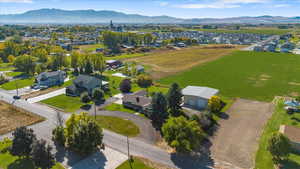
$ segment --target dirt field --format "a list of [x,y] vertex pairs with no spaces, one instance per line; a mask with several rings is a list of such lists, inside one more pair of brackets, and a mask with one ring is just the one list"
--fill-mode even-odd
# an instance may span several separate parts
[[218,130],[216,134],[212,140],[212,145],[211,149],[213,158],[224,161],[238,167],[242,168],[249,169],[254,167],[255,153],[258,147],[258,140],[260,136],[264,126],[269,118],[271,117],[273,110],[273,105],[270,103],[254,101],[247,100],[241,99],[237,99],[237,100],[228,111],[228,118],[220,120],[220,125]]
[[0,135],[3,134],[8,133],[8,132],[13,130],[18,127],[25,126],[40,122],[44,120],[42,117],[41,117],[17,108],[13,106],[2,101],[0,101]]
[[133,61],[150,66],[152,69],[151,75],[156,79],[158,79],[170,75],[183,71],[187,70],[194,66],[208,62],[217,59],[241,48],[241,46],[216,45],[215,45],[207,45],[203,46],[198,46],[181,49],[180,48],[171,50],[158,50],[151,53],[143,57],[139,57],[126,60],[129,61]]

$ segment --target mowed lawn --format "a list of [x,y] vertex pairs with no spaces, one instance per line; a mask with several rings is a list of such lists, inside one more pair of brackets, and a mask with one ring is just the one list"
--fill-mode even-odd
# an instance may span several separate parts
[[[280,125],[290,125],[300,127],[300,121],[299,123],[300,116],[299,112],[292,115],[288,115],[284,109],[284,106],[283,101],[279,101],[277,106],[276,107],[275,111],[265,127],[259,142],[259,148],[256,154],[255,167],[255,169],[273,169],[273,163],[271,155],[267,149],[268,141],[273,133],[279,131]],[[284,167],[282,168],[287,169],[293,169],[300,168],[300,154],[294,153],[290,153],[289,159],[285,162],[283,163]]]
[[34,83],[34,78],[32,77],[33,78],[21,79],[15,80],[5,83],[0,86],[0,88],[7,90],[14,90],[18,88],[22,88],[30,86]]
[[131,137],[135,137],[136,136],[140,133],[139,129],[134,123],[129,120],[123,119],[118,117],[108,116],[96,116],[96,120],[99,125],[103,128],[125,136]]
[[[6,148],[12,145],[11,141],[9,142],[0,142],[0,168],[3,169],[36,169],[36,167],[34,165],[32,160],[25,158],[20,158],[12,155],[8,152],[1,152],[5,149],[8,149]],[[57,163],[50,169],[64,169],[64,168],[61,164]]]
[[[133,162],[131,164],[132,168],[135,169],[154,169],[154,168],[147,166],[143,161],[138,158],[134,158]],[[115,169],[131,169],[130,165],[128,161],[129,160],[127,160],[118,167]]]
[[85,104],[81,102],[80,97],[73,97],[67,96],[64,94],[57,96],[44,100],[43,100],[40,102],[60,109],[66,112],[75,112],[75,111],[80,109],[81,107],[85,105]]
[[130,59],[126,61],[134,61],[143,64],[152,68],[151,74],[155,79],[175,74],[179,72],[187,70],[195,66],[214,60],[218,59],[221,57],[231,53],[237,50],[242,46],[238,46],[230,48],[226,45],[205,45],[201,46],[197,46],[186,48],[181,49],[173,50],[164,49],[155,51],[144,56]]
[[229,55],[208,63],[193,68],[185,72],[176,75],[161,79],[159,83],[168,84],[176,82],[180,84],[183,87],[190,85],[213,87],[219,89],[222,95],[229,97],[238,97],[264,101],[271,101],[276,96],[288,95],[289,96],[296,96],[300,94],[300,78],[299,74],[300,70],[300,59],[299,55],[280,53],[254,52],[238,51]]
[[0,102],[0,135],[3,134],[7,133],[11,131],[12,131],[18,127],[31,125],[42,121],[44,120],[44,118],[21,109],[15,107],[5,102],[1,101]]

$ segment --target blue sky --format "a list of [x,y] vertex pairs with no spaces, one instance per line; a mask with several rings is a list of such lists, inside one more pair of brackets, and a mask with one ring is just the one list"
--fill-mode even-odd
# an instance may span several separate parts
[[166,15],[183,18],[198,18],[211,17],[216,18],[240,16],[258,16],[263,15],[286,16],[300,16],[300,0],[0,0],[0,13],[2,14],[21,13],[30,10],[44,8],[54,8],[72,10],[83,9],[106,10],[112,10],[130,13],[153,16],[162,15]]

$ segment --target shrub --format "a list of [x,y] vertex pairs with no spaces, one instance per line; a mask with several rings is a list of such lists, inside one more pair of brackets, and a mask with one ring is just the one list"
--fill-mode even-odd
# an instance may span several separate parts
[[89,103],[91,100],[91,99],[88,93],[87,92],[83,92],[80,96],[81,102],[85,103]]
[[64,128],[61,126],[57,126],[57,127],[53,129],[52,134],[52,139],[54,142],[59,144],[60,145],[64,146],[65,144],[66,139],[65,137]]
[[221,110],[223,105],[220,97],[218,96],[213,96],[209,99],[208,104],[209,110],[214,113],[219,113]]
[[129,93],[131,90],[131,83],[130,79],[125,79],[123,80],[122,80],[119,86],[121,92],[124,93]]
[[278,164],[283,161],[287,159],[291,150],[291,146],[289,142],[289,139],[284,136],[283,134],[279,133],[273,133],[269,140],[269,143],[267,148],[270,153],[271,153],[272,157],[273,160],[275,164]]
[[143,75],[139,75],[137,78],[137,83],[140,87],[145,88],[147,88],[151,86],[152,84],[153,83],[151,78],[149,77],[151,76]]

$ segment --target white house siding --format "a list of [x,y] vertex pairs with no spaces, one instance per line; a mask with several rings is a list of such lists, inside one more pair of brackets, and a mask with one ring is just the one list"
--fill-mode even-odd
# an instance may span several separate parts
[[206,99],[200,98],[202,97],[192,96],[187,95],[185,96],[184,97],[184,104],[193,108],[198,109],[200,110],[205,109],[207,108],[208,100]]

